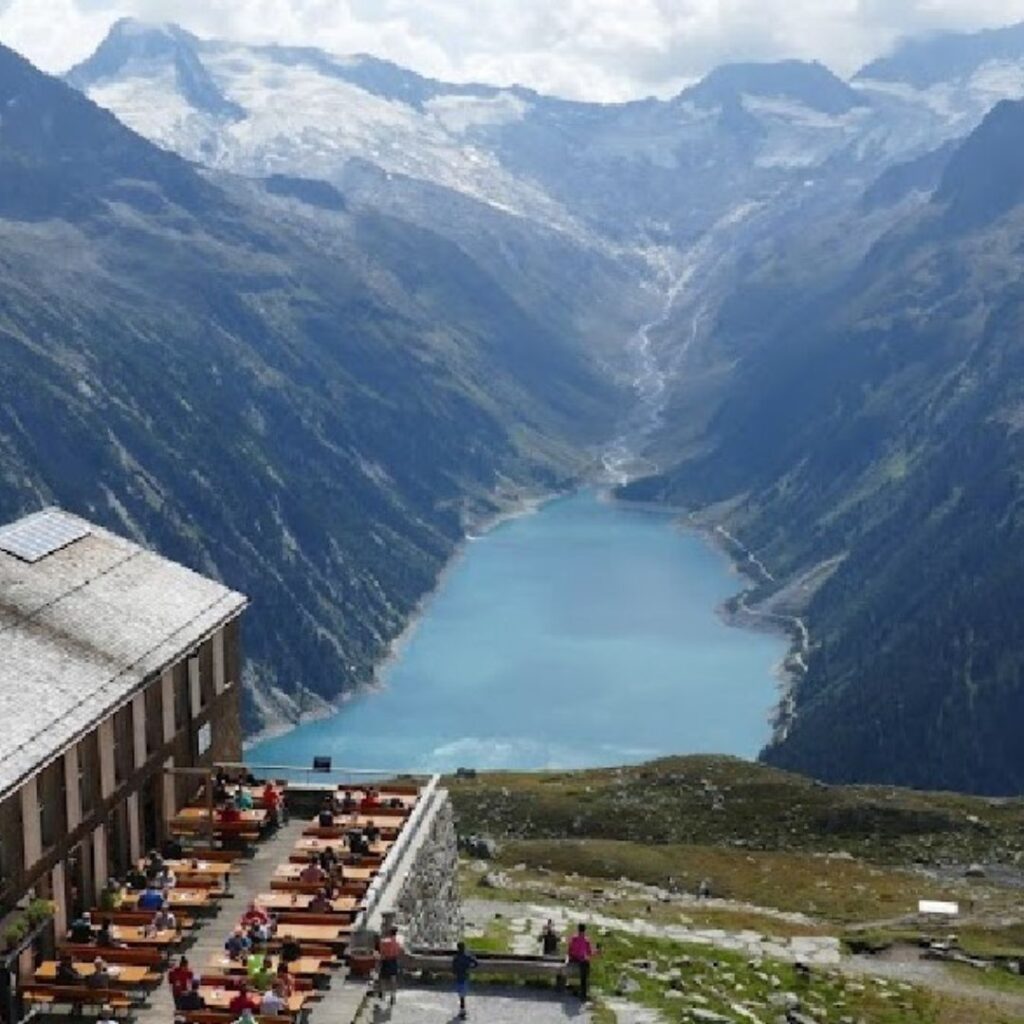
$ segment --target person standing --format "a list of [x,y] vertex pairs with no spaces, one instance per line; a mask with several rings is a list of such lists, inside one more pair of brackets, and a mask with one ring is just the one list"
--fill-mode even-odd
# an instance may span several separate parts
[[542,946],[542,952],[545,957],[553,957],[558,955],[558,952],[560,939],[552,920],[548,919],[539,939]]
[[586,924],[580,923],[577,929],[577,934],[570,940],[568,948],[568,960],[577,967],[579,978],[579,997],[582,1002],[587,1002],[589,995],[589,980],[591,964],[594,954],[594,949],[586,934]]
[[396,1001],[400,960],[404,950],[398,935],[397,927],[391,926],[384,937],[380,940],[378,952],[380,961],[377,999],[383,1000],[386,991],[390,994],[389,1003],[393,1006]]
[[459,941],[454,955],[452,959],[452,970],[455,980],[456,993],[459,999],[459,1019],[467,1019],[466,999],[468,992],[470,971],[479,966],[477,958],[467,951],[464,941]]

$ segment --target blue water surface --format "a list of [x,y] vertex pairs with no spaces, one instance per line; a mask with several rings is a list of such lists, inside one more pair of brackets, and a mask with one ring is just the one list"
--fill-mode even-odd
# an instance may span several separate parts
[[740,588],[722,556],[697,535],[680,529],[669,514],[633,507],[585,491],[547,504],[534,514],[511,520],[469,544],[427,606],[416,630],[384,674],[381,690],[356,697],[337,714],[252,747],[246,756],[251,763],[308,765],[314,755],[331,755],[336,766],[444,771],[463,765],[481,768],[580,767],[634,762],[665,754],[707,752],[754,756],[769,737],[769,715],[777,694],[773,668],[785,654],[785,639],[727,627],[716,614],[717,605]]

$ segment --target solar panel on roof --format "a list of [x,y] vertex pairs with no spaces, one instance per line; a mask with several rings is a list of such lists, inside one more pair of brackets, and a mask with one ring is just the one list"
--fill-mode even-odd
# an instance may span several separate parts
[[0,529],[0,550],[30,563],[34,563],[51,554],[88,535],[91,531],[83,522],[57,510],[44,510]]

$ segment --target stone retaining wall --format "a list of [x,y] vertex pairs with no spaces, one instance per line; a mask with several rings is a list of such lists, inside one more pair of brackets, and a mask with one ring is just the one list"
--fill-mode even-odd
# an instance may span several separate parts
[[408,947],[431,948],[450,948],[463,935],[463,919],[458,887],[458,852],[453,810],[447,791],[438,791],[437,804],[429,822],[424,822],[424,829],[412,858],[412,864],[403,881],[394,903],[398,924]]

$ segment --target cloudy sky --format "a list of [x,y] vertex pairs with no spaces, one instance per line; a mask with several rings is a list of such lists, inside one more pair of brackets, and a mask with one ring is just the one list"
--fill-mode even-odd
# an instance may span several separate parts
[[1024,20],[1024,0],[0,0],[0,40],[20,51],[46,70],[61,71],[88,54],[117,17],[128,15],[149,20],[174,21],[203,36],[314,45],[340,53],[365,52],[383,56],[434,77],[457,81],[517,82],[566,96],[607,100],[669,94],[721,61],[796,57],[821,59],[840,73],[851,72],[905,35],[948,29],[974,29]]

